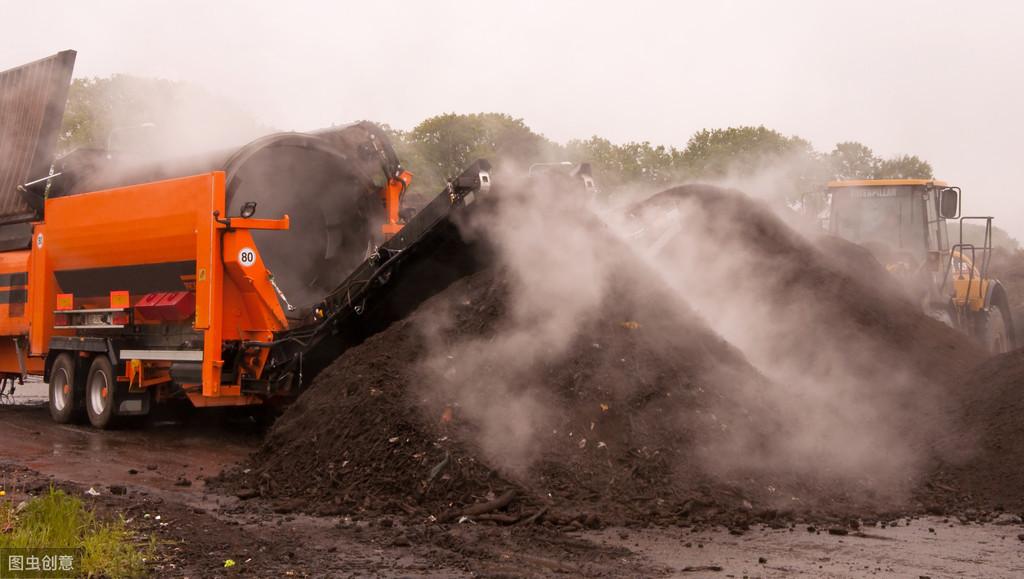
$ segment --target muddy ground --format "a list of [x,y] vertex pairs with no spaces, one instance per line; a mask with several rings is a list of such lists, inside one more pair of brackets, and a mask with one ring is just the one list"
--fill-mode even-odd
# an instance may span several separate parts
[[[202,428],[166,422],[141,429],[105,432],[52,424],[44,407],[0,405],[0,481],[15,500],[55,485],[80,495],[103,514],[124,516],[135,533],[157,536],[159,557],[152,564],[154,575],[174,577],[244,576],[251,577],[381,576],[385,577],[538,576],[561,574],[566,576],[819,577],[1015,577],[1024,573],[1024,528],[1018,515],[1006,514],[982,522],[954,517],[907,518],[854,529],[819,522],[795,521],[781,525],[755,525],[740,534],[722,527],[617,527],[564,531],[543,526],[505,528],[486,522],[406,524],[389,516],[361,519],[276,512],[237,497],[217,494],[206,488],[204,477],[244,458],[259,443],[259,436],[227,423]],[[225,570],[227,558],[238,564]],[[91,488],[101,494],[94,497],[85,492]]]

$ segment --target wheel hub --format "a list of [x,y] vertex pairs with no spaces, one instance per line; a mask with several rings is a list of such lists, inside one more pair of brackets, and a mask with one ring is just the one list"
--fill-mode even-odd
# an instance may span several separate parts
[[71,392],[71,388],[65,372],[62,368],[60,371],[54,374],[51,390],[52,394],[54,408],[58,411],[63,411],[68,404]]
[[89,398],[93,413],[100,416],[106,410],[108,394],[108,384],[106,375],[101,372],[97,372],[92,381]]

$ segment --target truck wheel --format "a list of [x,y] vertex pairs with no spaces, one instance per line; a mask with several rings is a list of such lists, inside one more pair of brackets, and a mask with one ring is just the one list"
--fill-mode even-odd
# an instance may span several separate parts
[[99,429],[107,429],[113,425],[116,409],[116,384],[111,363],[105,355],[98,355],[93,359],[86,382],[85,403],[89,420],[92,425]]
[[983,343],[990,353],[994,355],[1008,352],[1010,348],[1006,319],[999,305],[991,305],[987,312],[981,313],[981,337]]
[[76,365],[72,354],[66,352],[58,355],[54,361],[50,373],[48,405],[51,416],[54,421],[61,424],[74,422],[81,417],[82,401],[82,389],[76,374]]

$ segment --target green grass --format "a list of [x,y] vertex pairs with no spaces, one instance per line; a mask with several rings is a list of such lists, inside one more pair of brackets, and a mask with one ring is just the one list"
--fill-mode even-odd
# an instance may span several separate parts
[[0,501],[0,548],[79,548],[84,551],[78,567],[87,577],[141,577],[147,574],[145,561],[153,556],[154,547],[151,539],[147,545],[138,545],[122,519],[112,522],[101,522],[78,498],[51,487],[48,493],[30,500],[21,509],[10,500]]

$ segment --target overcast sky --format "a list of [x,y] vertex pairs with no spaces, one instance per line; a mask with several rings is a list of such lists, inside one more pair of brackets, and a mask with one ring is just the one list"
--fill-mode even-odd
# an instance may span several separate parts
[[125,73],[196,82],[239,103],[269,125],[298,131],[356,119],[377,120],[405,129],[438,112],[504,112],[524,119],[531,128],[559,141],[599,134],[617,142],[640,140],[681,147],[697,129],[758,123],[809,139],[819,150],[828,151],[838,141],[859,140],[883,156],[909,152],[931,161],[939,177],[963,186],[966,213],[994,213],[999,223],[1024,242],[1024,196],[1019,178],[1024,128],[1024,3],[1012,1],[700,2],[593,1],[421,2],[188,2],[0,0],[0,70],[70,48],[77,50],[76,77]]

